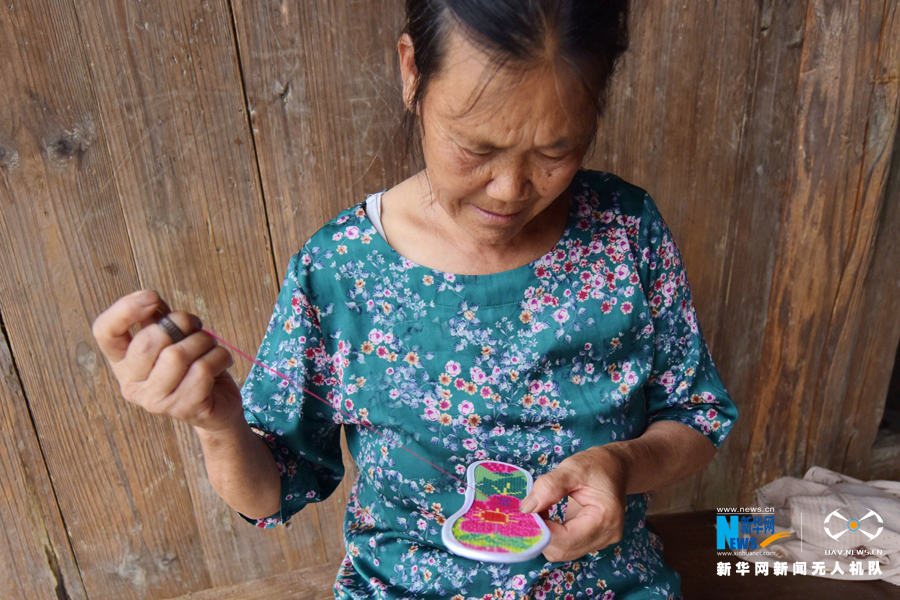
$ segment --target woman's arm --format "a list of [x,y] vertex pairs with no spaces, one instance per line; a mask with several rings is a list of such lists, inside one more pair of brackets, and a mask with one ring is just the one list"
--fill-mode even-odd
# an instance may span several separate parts
[[569,498],[565,523],[546,522],[552,534],[551,544],[543,551],[547,560],[554,562],[570,561],[617,542],[622,538],[625,513],[626,495],[654,490],[678,481],[704,469],[714,457],[716,449],[708,438],[690,427],[677,422],[664,420],[652,423],[640,438],[590,448],[567,458],[556,469],[536,479],[531,494],[521,503],[522,512],[543,512],[568,494]]
[[[155,291],[140,291],[121,298],[95,320],[92,330],[100,348],[109,361],[125,399],[155,414],[164,414],[193,426],[201,440],[209,476],[215,490],[226,502],[240,512],[267,518],[278,512],[280,507],[280,476],[273,455],[264,442],[252,432],[244,417],[239,389],[227,369],[234,363],[230,353],[202,330],[198,317],[182,311],[171,312]],[[164,314],[186,335],[177,343],[155,322],[159,313]],[[138,324],[142,326],[133,338],[128,330]]]
[[209,480],[216,493],[233,509],[251,519],[262,519],[273,516],[280,511],[281,495],[281,484],[279,471],[271,451],[263,440],[252,431],[244,419],[229,429],[217,432],[194,428],[202,445]]
[[697,430],[678,422],[664,420],[652,423],[641,436],[633,440],[608,444],[604,447],[621,461],[628,476],[626,494],[634,494],[655,490],[679,481],[705,469],[715,456],[716,448],[706,436]]

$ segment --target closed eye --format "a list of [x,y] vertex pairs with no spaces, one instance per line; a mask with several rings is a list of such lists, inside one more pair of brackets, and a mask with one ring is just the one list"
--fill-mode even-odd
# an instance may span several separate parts
[[494,151],[491,149],[472,149],[461,147],[464,151],[466,153],[470,155],[480,157],[484,157],[489,155]]
[[539,157],[543,158],[543,159],[552,161],[556,160],[560,160],[564,158],[570,153],[566,152],[557,155],[555,154],[549,154],[542,152],[538,152]]

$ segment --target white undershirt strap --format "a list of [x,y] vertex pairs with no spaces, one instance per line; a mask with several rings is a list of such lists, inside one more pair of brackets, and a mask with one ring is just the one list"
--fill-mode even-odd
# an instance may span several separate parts
[[383,192],[377,192],[379,193],[371,194],[366,200],[366,213],[376,230],[383,239],[387,240],[381,220],[382,204],[382,198]]

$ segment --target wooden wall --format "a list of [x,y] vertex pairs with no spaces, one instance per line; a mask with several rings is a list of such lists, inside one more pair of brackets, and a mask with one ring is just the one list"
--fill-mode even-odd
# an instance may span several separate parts
[[[97,599],[325,597],[343,552],[340,534],[347,485],[321,506],[304,511],[286,528],[262,532],[246,525],[218,499],[206,480],[200,449],[189,428],[127,406],[91,335],[90,322],[115,299],[138,288],[156,288],[173,306],[199,314],[208,327],[247,350],[258,347],[290,255],[338,210],[411,174],[396,133],[399,96],[395,49],[402,3],[397,0],[80,0],[6,0],[0,8],[0,211],[0,417],[5,435],[0,443],[0,598]],[[814,463],[866,478],[900,478],[900,439],[875,439],[900,332],[900,152],[896,152],[900,78],[900,13],[898,0],[700,0],[689,2],[635,0],[632,38],[589,167],[607,169],[647,188],[658,202],[683,251],[702,325],[727,387],[740,405],[740,421],[708,471],[656,494],[654,511],[673,511],[750,502],[755,488],[782,474],[800,475]],[[242,381],[249,367],[238,360],[232,372]]]

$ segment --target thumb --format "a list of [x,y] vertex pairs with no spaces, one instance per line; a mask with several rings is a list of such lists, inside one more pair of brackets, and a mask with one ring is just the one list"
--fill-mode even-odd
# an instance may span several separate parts
[[538,513],[545,510],[565,497],[570,489],[569,472],[566,468],[557,468],[539,477],[534,483],[531,491],[522,502],[520,506],[520,513]]

